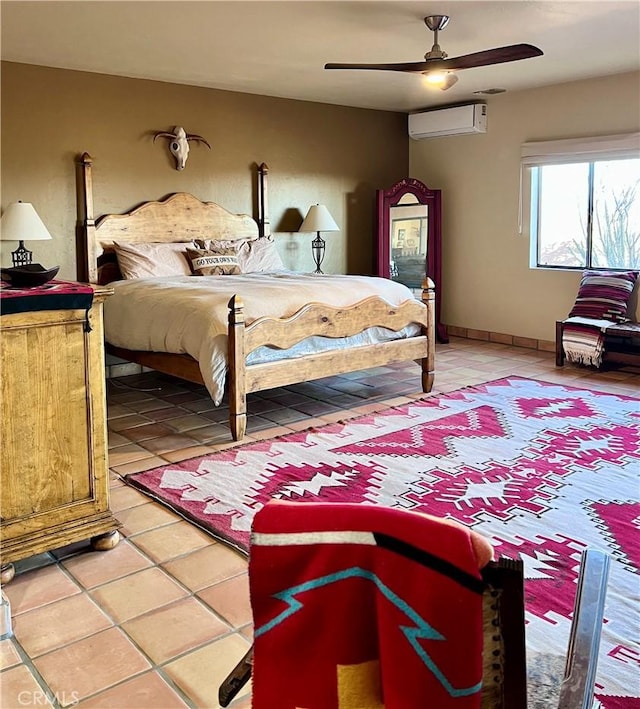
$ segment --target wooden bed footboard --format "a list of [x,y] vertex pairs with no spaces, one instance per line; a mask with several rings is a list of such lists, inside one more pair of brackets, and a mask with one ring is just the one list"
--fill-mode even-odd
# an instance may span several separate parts
[[[317,303],[309,304],[289,318],[280,319],[265,317],[246,325],[242,300],[237,294],[229,300],[228,356],[229,422],[232,438],[237,441],[245,436],[247,421],[247,394],[254,392],[334,375],[413,359],[421,363],[421,382],[424,393],[431,391],[434,379],[435,307],[434,284],[428,278],[423,285],[422,300],[407,301],[399,306],[394,306],[376,297],[368,298],[350,307],[337,308]],[[407,338],[346,349],[332,350],[291,359],[284,359],[265,363],[247,364],[247,356],[260,346],[268,346],[286,349],[313,335],[328,337],[347,337],[357,334],[370,327],[380,326],[397,332],[412,323],[418,323],[422,329],[420,334]],[[198,362],[189,355],[127,350],[106,344],[107,352],[128,361],[192,382],[204,384]]]
[[[432,389],[434,377],[435,307],[434,284],[429,278],[423,284],[422,301],[409,301],[394,307],[378,297],[370,297],[350,307],[338,308],[316,303],[309,304],[289,318],[278,319],[266,317],[245,325],[242,299],[236,295],[229,302],[229,325],[228,348],[230,425],[233,440],[241,440],[246,432],[247,416],[246,397],[248,393],[411,359],[420,361],[422,370],[422,388],[426,393]],[[412,323],[420,324],[422,329],[420,334],[413,337],[351,348],[332,350],[291,359],[257,364],[247,364],[248,355],[262,345],[286,350],[311,335],[340,338],[356,335],[368,328],[380,326],[397,332]]]

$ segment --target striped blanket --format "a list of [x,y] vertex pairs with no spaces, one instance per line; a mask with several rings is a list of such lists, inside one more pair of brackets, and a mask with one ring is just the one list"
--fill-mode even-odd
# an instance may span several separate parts
[[606,328],[614,324],[608,320],[596,320],[578,317],[572,317],[564,322],[562,338],[562,344],[567,361],[599,368],[602,363]]

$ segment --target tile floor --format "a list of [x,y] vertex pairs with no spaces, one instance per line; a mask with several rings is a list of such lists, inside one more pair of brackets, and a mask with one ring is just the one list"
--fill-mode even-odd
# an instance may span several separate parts
[[[30,706],[134,709],[188,707],[217,707],[217,686],[251,645],[252,632],[245,558],[124,483],[121,476],[231,446],[224,407],[214,408],[204,388],[150,373],[108,382],[109,460],[112,473],[111,507],[122,525],[123,540],[109,552],[92,552],[84,542],[16,563],[17,576],[3,588],[11,603],[14,637],[0,641],[0,705],[5,709]],[[412,362],[279,389],[250,396],[247,442],[262,439],[403,403],[420,395],[418,366]],[[570,366],[557,370],[552,353],[452,337],[451,344],[438,346],[434,395],[512,374],[617,393],[640,395],[638,370],[593,371]],[[232,704],[235,709],[251,706],[248,686]]]

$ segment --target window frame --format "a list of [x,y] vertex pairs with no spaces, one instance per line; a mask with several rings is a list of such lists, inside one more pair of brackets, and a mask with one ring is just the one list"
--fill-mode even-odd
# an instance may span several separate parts
[[526,168],[529,173],[530,216],[529,223],[529,265],[532,269],[573,271],[592,270],[628,270],[624,268],[608,267],[596,267],[589,265],[570,266],[564,265],[541,264],[539,250],[541,168],[546,166],[579,163],[588,164],[586,264],[590,264],[592,256],[595,163],[620,159],[640,159],[640,132],[615,135],[524,143],[521,148],[520,199],[520,233],[522,233],[523,176]]

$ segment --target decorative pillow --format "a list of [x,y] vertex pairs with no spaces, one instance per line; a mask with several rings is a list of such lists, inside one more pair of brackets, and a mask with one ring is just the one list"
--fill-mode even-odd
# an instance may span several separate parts
[[244,245],[253,240],[250,239],[242,239],[234,240],[222,239],[218,240],[214,239],[194,239],[194,243],[196,248],[208,250],[231,249],[239,250]]
[[240,269],[242,273],[266,272],[285,270],[284,265],[277,250],[275,242],[268,238],[256,238],[258,239],[221,240],[202,240],[196,239],[194,242],[198,248],[214,250],[229,249],[234,250],[237,256]]
[[180,275],[191,275],[189,265],[184,256],[187,247],[193,246],[193,242],[173,243],[119,243],[115,242],[114,247],[122,277],[126,279]]
[[212,275],[233,275],[242,273],[239,266],[237,251],[233,248],[225,249],[187,249],[187,259],[190,264],[193,274],[201,276]]
[[619,321],[627,319],[628,304],[638,273],[633,271],[598,271],[588,270],[583,272],[577,297],[569,317],[577,316],[581,317]]

